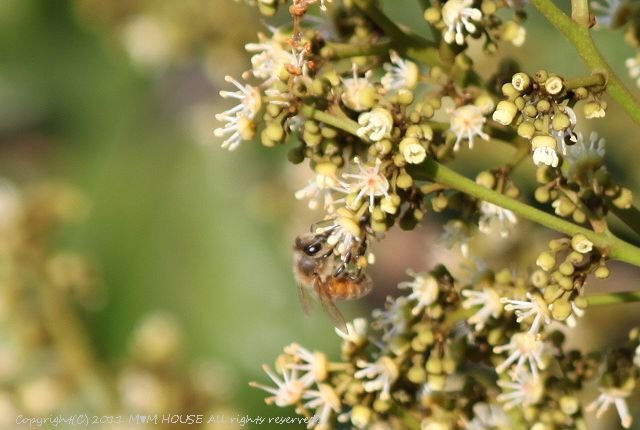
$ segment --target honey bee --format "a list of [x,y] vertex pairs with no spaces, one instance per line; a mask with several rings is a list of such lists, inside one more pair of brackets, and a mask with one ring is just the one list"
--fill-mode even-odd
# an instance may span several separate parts
[[334,255],[332,246],[328,244],[326,235],[310,233],[296,237],[294,248],[294,273],[298,286],[299,298],[305,313],[310,314],[311,308],[310,293],[316,297],[325,311],[337,328],[346,333],[346,325],[344,317],[335,304],[334,300],[346,300],[359,298],[365,295],[371,290],[372,284],[370,278],[360,270],[348,270],[348,262],[342,261]]

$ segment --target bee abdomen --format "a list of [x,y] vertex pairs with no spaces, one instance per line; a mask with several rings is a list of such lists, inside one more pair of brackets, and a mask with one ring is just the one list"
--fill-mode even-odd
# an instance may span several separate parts
[[334,278],[329,284],[329,295],[336,300],[344,300],[355,299],[363,296],[370,291],[370,283],[368,279],[354,280],[347,278]]

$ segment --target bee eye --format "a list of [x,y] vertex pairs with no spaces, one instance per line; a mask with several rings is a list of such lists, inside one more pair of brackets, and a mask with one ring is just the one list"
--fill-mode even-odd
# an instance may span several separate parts
[[304,247],[303,250],[307,255],[312,256],[316,254],[321,248],[321,244],[317,243],[313,243]]

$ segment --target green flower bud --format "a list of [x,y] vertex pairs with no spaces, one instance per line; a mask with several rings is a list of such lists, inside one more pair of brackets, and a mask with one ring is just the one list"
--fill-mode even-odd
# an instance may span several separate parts
[[499,101],[498,106],[492,116],[493,120],[503,125],[508,125],[512,123],[515,117],[518,112],[516,105],[508,101],[504,100],[500,102]]
[[362,405],[356,404],[358,405],[353,406],[351,413],[351,422],[355,427],[360,429],[365,428],[369,425],[372,415],[372,411],[367,407]]
[[555,266],[556,262],[555,256],[549,252],[546,251],[541,253],[538,257],[535,264],[545,271],[549,271]]
[[502,85],[501,89],[504,96],[509,97],[515,97],[519,95],[519,91],[510,83],[506,83]]
[[608,268],[605,266],[600,266],[595,270],[594,275],[599,279],[606,279],[610,276],[610,272]]
[[554,130],[559,131],[565,130],[571,126],[571,122],[569,116],[563,113],[558,113],[553,116],[552,122],[552,126]]
[[424,14],[424,18],[428,23],[433,24],[437,23],[441,18],[441,14],[439,9],[437,8],[430,7],[425,10]]
[[544,186],[537,188],[534,193],[534,197],[538,202],[543,203],[547,203],[550,199],[550,194],[548,188]]
[[560,321],[564,321],[570,316],[572,312],[572,308],[570,303],[566,300],[561,299],[554,302],[551,306],[551,313],[554,319]]
[[526,104],[526,102],[524,98],[522,97],[517,97],[516,99],[515,97],[514,104],[515,104],[517,109],[519,110],[523,110]]
[[398,176],[396,180],[396,186],[401,189],[405,190],[410,188],[413,184],[413,178],[408,174],[405,172],[401,172]]
[[558,269],[563,275],[568,276],[572,276],[575,271],[575,267],[569,262],[565,261],[558,266]]
[[[535,127],[532,122],[528,121],[523,121],[518,127],[517,131],[518,135],[526,139],[530,139],[534,136],[535,132]],[[531,106],[526,106],[529,107]]]
[[548,113],[551,109],[551,105],[549,101],[544,99],[537,102],[536,107],[539,113]]
[[424,368],[420,366],[412,366],[408,371],[407,376],[408,380],[415,384],[421,384],[425,382],[427,377],[427,374]]
[[530,278],[533,285],[537,288],[543,288],[547,286],[549,279],[547,273],[541,270],[537,270],[532,273],[531,278]]
[[483,186],[484,187],[489,189],[493,189],[495,187],[496,181],[494,174],[491,173],[487,171],[481,171],[477,176],[475,180],[476,183]]

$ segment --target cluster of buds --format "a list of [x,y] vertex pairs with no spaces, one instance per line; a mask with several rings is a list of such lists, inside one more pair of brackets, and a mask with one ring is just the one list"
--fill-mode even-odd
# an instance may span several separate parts
[[566,147],[562,169],[554,169],[549,166],[539,166],[536,176],[537,180],[541,185],[536,190],[534,196],[539,203],[551,203],[557,216],[570,217],[575,222],[581,224],[588,222],[598,231],[606,227],[604,218],[610,208],[629,209],[632,204],[633,196],[631,190],[615,183],[612,179],[604,163],[605,149],[604,139],[598,137],[596,133],[591,134],[588,142],[581,132],[575,134],[576,143],[571,146]]
[[[586,305],[581,291],[588,272],[600,270],[598,253],[584,237],[555,240],[539,259],[540,270],[527,277],[517,277],[508,270],[479,272],[468,285],[458,281],[442,266],[429,272],[409,273],[412,279],[398,285],[409,293],[388,301],[384,309],[374,310],[370,321],[361,318],[347,324],[346,332],[336,331],[342,339],[342,360],[332,361],[325,352],[309,350],[297,344],[288,345],[276,362],[275,371],[265,365],[265,370],[276,386],[251,383],[271,394],[265,401],[280,407],[294,407],[296,412],[309,418],[309,428],[330,429],[348,424],[355,428],[382,428],[400,429],[418,427],[432,429],[507,428],[576,429],[586,426],[584,413],[596,409],[598,417],[614,402],[624,427],[629,427],[631,419],[625,400],[631,394],[638,379],[639,331],[631,331],[629,343],[601,358],[565,348],[564,335],[554,328],[553,321],[568,323],[583,312]],[[601,376],[601,397],[586,406],[578,399],[583,386]],[[567,256],[559,265],[554,261],[561,253]]]
[[542,70],[532,77],[523,72],[516,73],[509,82],[502,85],[502,94],[508,98],[499,102],[492,118],[501,124],[517,128],[518,135],[531,141],[534,163],[557,167],[560,160],[558,152],[565,154],[567,146],[571,146],[577,142],[574,130],[577,120],[572,107],[578,101],[584,101],[583,107],[586,118],[604,117],[606,104],[601,98],[605,83],[603,76],[595,75],[599,84],[591,87],[578,86],[573,82]]

